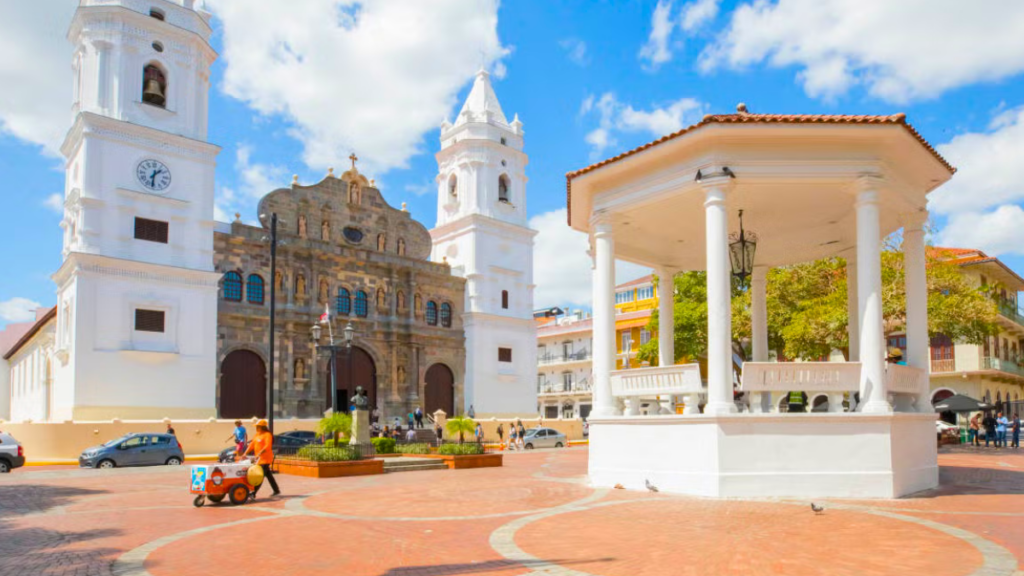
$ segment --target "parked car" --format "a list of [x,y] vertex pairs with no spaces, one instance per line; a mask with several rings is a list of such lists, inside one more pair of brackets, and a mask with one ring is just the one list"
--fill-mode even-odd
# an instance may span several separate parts
[[524,445],[526,449],[542,448],[548,448],[552,447],[559,448],[566,445],[566,435],[556,430],[548,428],[535,428],[527,431],[523,439]]
[[300,439],[309,442],[315,442],[318,434],[314,431],[300,430],[293,430],[291,431],[283,432],[278,436],[284,437],[288,437]]
[[131,466],[164,465],[180,465],[185,460],[181,444],[174,435],[161,433],[133,433],[107,442],[103,445],[87,448],[79,457],[80,467],[109,468]]
[[[314,443],[312,438],[308,439],[295,437],[286,434],[275,435],[274,440],[273,449],[275,456],[294,454],[301,447]],[[218,462],[225,463],[233,462],[235,458],[235,447],[231,446],[221,451],[218,456]]]
[[8,473],[13,469],[23,466],[25,462],[24,449],[12,435],[0,432],[0,473]]

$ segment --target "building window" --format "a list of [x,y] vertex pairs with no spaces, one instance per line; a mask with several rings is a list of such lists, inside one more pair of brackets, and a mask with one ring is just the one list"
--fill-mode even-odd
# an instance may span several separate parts
[[344,288],[339,288],[336,300],[336,311],[338,315],[343,315],[347,316],[351,314],[351,300],[349,291]]
[[510,182],[507,175],[502,174],[499,178],[498,187],[498,201],[504,203],[511,203]]
[[573,384],[573,372],[565,372],[562,374],[563,378],[563,391],[571,391]]
[[165,107],[167,90],[167,82],[165,73],[155,64],[150,64],[144,67],[143,91],[141,99],[145,103],[161,107]]
[[426,309],[426,320],[429,325],[437,325],[438,321],[437,306],[434,301],[428,301]]
[[621,335],[621,351],[626,352],[630,351],[632,347],[631,333],[627,331]]
[[444,327],[451,327],[452,323],[452,314],[451,305],[448,303],[443,303],[441,306],[441,325]]
[[512,348],[498,348],[498,358],[499,362],[512,362]]
[[230,301],[240,302],[242,299],[242,278],[240,274],[232,271],[225,274],[223,279],[222,290],[223,299]]
[[165,312],[157,310],[135,309],[135,330],[138,331],[163,333],[165,330]]
[[154,8],[150,8],[149,15],[153,18],[161,21],[165,21],[165,14],[161,10]]
[[654,286],[646,286],[638,289],[638,294],[637,299],[640,300],[650,299],[654,297]]
[[168,244],[169,226],[168,222],[159,221],[136,217],[134,225],[134,238],[141,240]]
[[505,137],[501,137],[500,140],[500,144],[503,145],[507,145],[507,141]]
[[651,339],[651,332],[645,328],[641,329],[640,336],[640,344],[643,345],[648,343]]
[[616,293],[616,304],[619,304],[631,302],[634,300],[634,293],[631,289],[627,291],[619,292]]
[[448,181],[448,188],[449,194],[452,199],[457,199],[458,193],[458,186],[456,174],[452,174]]
[[573,345],[572,341],[566,341],[562,343],[562,350],[564,358],[568,359],[572,356],[573,352]]
[[246,287],[246,296],[249,303],[261,305],[264,303],[264,281],[262,277],[256,274],[252,274],[248,276]]
[[509,309],[509,294],[507,290],[503,290],[501,296],[501,305],[503,309]]
[[368,314],[368,309],[367,294],[361,290],[357,292],[355,300],[355,312],[356,316],[365,318]]

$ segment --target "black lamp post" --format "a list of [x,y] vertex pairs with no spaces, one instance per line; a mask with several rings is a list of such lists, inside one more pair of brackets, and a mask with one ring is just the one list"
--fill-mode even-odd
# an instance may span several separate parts
[[[318,352],[326,351],[330,353],[331,373],[331,404],[332,412],[338,412],[336,361],[339,346],[334,345],[333,328],[329,321],[325,320],[318,324],[314,324],[311,330],[311,338]],[[351,382],[351,345],[355,330],[349,321],[343,332],[348,363],[349,382]],[[328,330],[330,345],[321,345],[320,342],[322,334],[322,329],[320,324],[328,325]]]
[[752,274],[754,259],[758,238],[755,233],[749,233],[744,230],[743,223],[743,210],[739,210],[740,230],[738,234],[730,234],[730,239],[729,250],[732,274],[740,280],[741,284],[745,285],[747,280]]
[[[278,215],[273,212],[270,216],[270,230],[271,274],[269,333],[269,353],[268,400],[268,406],[267,411],[269,431],[273,434],[274,420],[274,406],[275,370],[275,326],[276,304],[276,289],[277,285],[276,272],[276,253],[279,242],[277,236]],[[260,219],[263,223],[267,218],[267,214],[261,214]],[[265,241],[269,239],[264,237]]]
[[344,336],[346,352],[348,384],[351,390],[355,391],[352,380],[352,375],[351,348],[355,330],[354,329],[350,321],[348,321],[344,331]]

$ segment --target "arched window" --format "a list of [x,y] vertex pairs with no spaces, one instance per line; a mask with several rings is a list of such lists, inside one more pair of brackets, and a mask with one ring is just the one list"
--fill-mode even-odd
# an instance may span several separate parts
[[404,238],[399,238],[397,242],[397,254],[403,257],[406,253],[406,246]]
[[396,295],[397,301],[397,307],[400,312],[404,312],[407,308],[407,304],[405,298],[405,294],[403,290],[398,290]]
[[509,294],[507,290],[503,290],[501,294],[501,305],[503,309],[509,309]]
[[229,272],[224,275],[222,290],[224,300],[240,302],[242,299],[242,278],[240,274],[236,272]]
[[448,181],[448,188],[449,194],[452,199],[457,199],[458,193],[458,186],[456,174],[452,174]]
[[367,317],[368,313],[368,298],[366,292],[360,290],[356,292],[355,305],[355,314],[359,317]]
[[451,305],[448,303],[443,303],[441,306],[441,325],[444,327],[451,327],[452,323]]
[[498,198],[499,202],[507,203],[511,203],[510,181],[507,175],[502,174],[499,178],[498,187]]
[[249,303],[261,305],[264,304],[264,281],[262,277],[257,274],[250,274],[247,279],[246,290],[246,296]]
[[347,316],[351,314],[351,307],[352,303],[349,291],[345,288],[339,288],[336,300],[336,311],[338,315],[343,315]]
[[382,252],[386,250],[386,236],[384,233],[380,233],[377,238],[377,249]]
[[426,309],[426,320],[429,325],[436,326],[438,322],[437,305],[434,301],[428,301]]
[[156,64],[150,64],[144,67],[144,71],[142,101],[146,103],[161,107],[165,107],[167,90],[167,81],[164,73]]

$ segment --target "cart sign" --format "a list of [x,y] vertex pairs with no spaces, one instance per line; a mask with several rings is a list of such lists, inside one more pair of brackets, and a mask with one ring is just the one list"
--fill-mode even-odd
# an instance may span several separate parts
[[200,492],[205,491],[207,476],[207,466],[192,466],[191,481],[191,490]]

